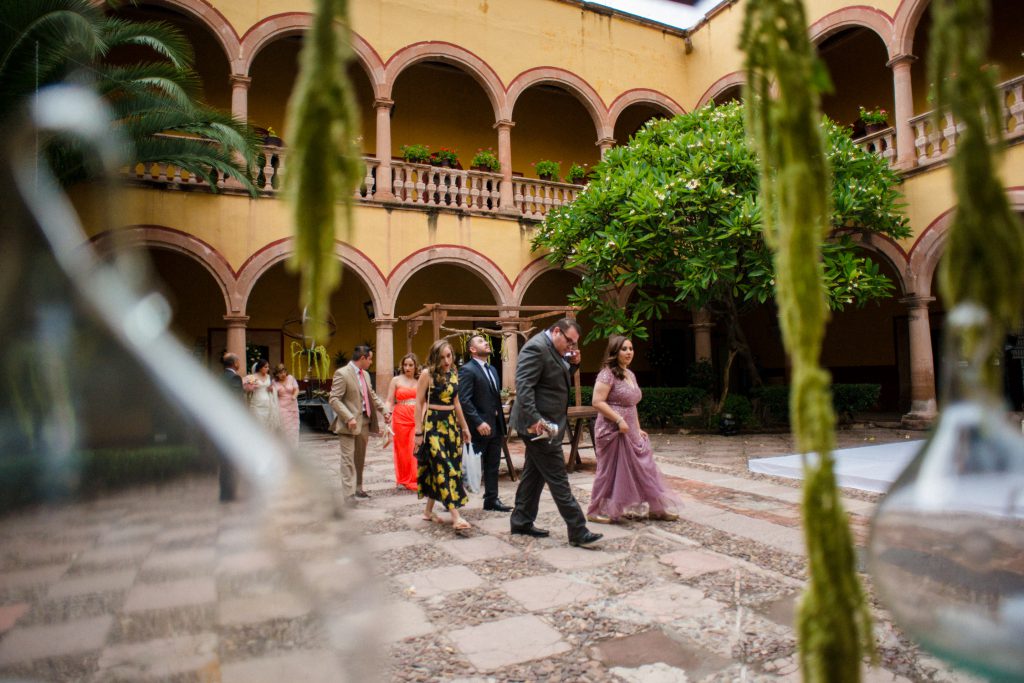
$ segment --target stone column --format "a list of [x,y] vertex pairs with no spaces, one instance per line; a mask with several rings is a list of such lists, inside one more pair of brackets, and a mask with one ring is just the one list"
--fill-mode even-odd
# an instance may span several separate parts
[[691,327],[694,331],[695,355],[695,361],[700,362],[704,361],[711,362],[712,358],[712,351],[711,332],[715,325],[712,321],[710,312],[704,308],[693,310],[693,323]]
[[515,372],[518,356],[518,338],[519,324],[514,322],[500,322],[503,337],[502,368],[502,388],[514,389],[515,383]]
[[228,352],[237,355],[244,375],[250,370],[246,367],[246,332],[249,316],[236,314],[231,314],[223,316],[227,326],[226,335],[226,348]]
[[918,429],[928,428],[937,416],[933,352],[932,348],[928,306],[935,298],[927,296],[909,296],[898,301],[908,307],[909,344],[910,348],[911,405],[909,413],[903,416],[902,421],[904,427]]
[[614,138],[609,137],[605,137],[600,139],[595,143],[600,149],[600,155],[602,159],[603,159],[608,150],[615,146],[616,142]]
[[232,74],[229,78],[231,89],[231,114],[242,121],[247,121],[248,117],[248,93],[252,80],[250,77],[237,74]]
[[904,171],[915,166],[917,154],[915,143],[915,135],[909,120],[914,116],[913,107],[913,98],[911,72],[911,65],[918,59],[913,55],[897,55],[886,64],[893,70],[895,107],[894,112],[897,151],[895,167]]
[[511,153],[511,130],[516,123],[503,119],[495,123],[494,127],[498,133],[498,154],[502,177],[500,188],[499,206],[501,213],[514,214],[518,213],[514,203],[513,175]]
[[394,199],[391,168],[392,143],[391,138],[391,112],[394,104],[393,100],[385,98],[378,98],[373,102],[376,113],[376,155],[378,162],[374,198],[385,201]]
[[394,364],[395,360],[393,330],[396,319],[392,318],[376,317],[373,322],[376,329],[376,347],[374,352],[376,391],[382,400],[386,400],[385,393],[393,376]]

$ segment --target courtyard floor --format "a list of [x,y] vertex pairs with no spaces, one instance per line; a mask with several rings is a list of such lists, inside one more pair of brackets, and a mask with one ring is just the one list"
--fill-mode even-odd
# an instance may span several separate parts
[[[378,659],[363,651],[372,679],[404,681],[799,681],[792,617],[806,575],[796,482],[750,474],[747,459],[793,452],[789,434],[706,435],[658,434],[651,436],[661,469],[685,502],[679,521],[590,525],[606,537],[594,550],[569,547],[564,525],[546,491],[537,523],[552,533],[541,539],[509,535],[508,515],[483,511],[476,495],[464,512],[474,529],[463,535],[419,518],[422,506],[414,493],[394,488],[391,455],[371,445],[364,479],[371,496],[337,522],[319,523],[299,500],[286,512],[289,526],[277,527],[281,548],[297,561],[305,580],[327,588],[353,582],[373,600]],[[0,676],[47,680],[273,681],[339,681],[353,671],[332,656],[338,637],[351,639],[354,611],[340,637],[315,617],[316,605],[271,571],[274,559],[261,544],[262,531],[247,501],[219,506],[212,476],[126,492],[98,501],[28,511],[0,520]],[[880,666],[867,670],[866,681],[967,681],[904,640],[881,609],[875,609]],[[339,454],[334,437],[304,433],[301,447],[315,460],[319,477],[336,484]],[[839,448],[922,437],[919,432],[872,428],[839,431]],[[858,542],[862,546],[877,496],[848,490],[843,498]],[[586,450],[583,469],[569,476],[578,499],[585,508],[593,479],[593,451]],[[339,538],[371,568],[363,577],[339,551]],[[511,503],[516,489],[502,467],[501,497]],[[522,444],[512,442],[513,460],[521,467]]]

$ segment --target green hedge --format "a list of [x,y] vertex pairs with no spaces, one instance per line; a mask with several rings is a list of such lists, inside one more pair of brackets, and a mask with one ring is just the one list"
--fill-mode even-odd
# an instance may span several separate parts
[[[869,409],[877,405],[881,392],[881,385],[864,383],[862,384],[832,384],[833,406],[841,421],[849,422],[853,420],[855,414]],[[759,412],[765,422],[788,423],[789,386],[785,385],[762,386],[752,391],[752,397],[759,403]]]
[[[643,389],[643,398],[638,407],[638,415],[641,426],[662,428],[670,425],[677,426],[683,426],[683,416],[695,408],[706,395],[704,390],[693,387],[653,387]],[[591,387],[582,387],[582,403],[587,406],[591,405],[593,391]]]
[[74,452],[62,462],[49,462],[42,454],[10,455],[0,457],[0,513],[35,503],[81,497],[90,497],[107,490],[114,490],[141,483],[158,483],[191,472],[207,472],[216,470],[216,459],[193,446],[170,445],[128,449],[99,449]]

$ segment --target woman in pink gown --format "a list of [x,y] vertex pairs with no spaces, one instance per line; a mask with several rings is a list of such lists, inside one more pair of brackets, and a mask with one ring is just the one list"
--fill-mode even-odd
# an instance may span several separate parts
[[282,437],[289,446],[297,447],[299,442],[299,413],[297,401],[297,397],[300,390],[298,383],[294,377],[289,374],[284,364],[278,364],[274,370],[274,385],[277,390]]
[[393,450],[396,481],[396,485],[413,491],[417,491],[417,472],[418,466],[413,449],[414,436],[416,421],[414,413],[415,409],[416,390],[419,367],[417,356],[410,353],[402,357],[400,364],[401,372],[392,379],[388,389],[386,404],[391,414],[391,427],[393,431]]
[[647,517],[652,520],[673,521],[679,517],[670,510],[682,504],[679,497],[668,488],[654,460],[652,447],[648,435],[639,426],[637,406],[643,396],[634,375],[628,368],[634,356],[632,341],[621,335],[612,335],[609,341],[603,368],[597,376],[592,403],[598,411],[594,432],[597,470],[587,515],[589,521],[597,523],[614,523],[624,516]]

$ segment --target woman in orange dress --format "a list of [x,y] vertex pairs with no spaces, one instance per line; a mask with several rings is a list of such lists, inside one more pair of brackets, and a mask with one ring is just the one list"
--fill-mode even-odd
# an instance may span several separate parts
[[388,390],[386,403],[391,415],[391,427],[393,431],[393,449],[396,481],[397,487],[417,491],[417,472],[418,464],[414,455],[415,409],[416,390],[419,367],[418,360],[414,353],[404,355],[400,363],[400,373],[391,380]]

